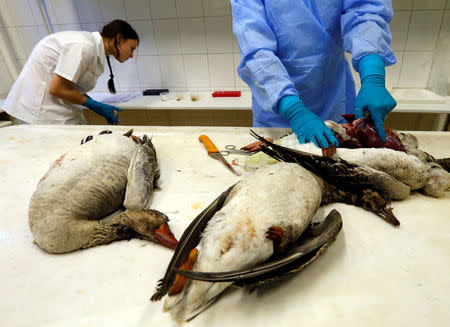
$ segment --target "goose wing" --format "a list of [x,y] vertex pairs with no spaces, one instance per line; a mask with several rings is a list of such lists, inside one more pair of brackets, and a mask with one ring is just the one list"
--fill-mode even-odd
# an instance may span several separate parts
[[299,239],[285,256],[275,259],[270,259],[266,262],[260,265],[247,269],[237,270],[225,272],[207,272],[189,271],[178,269],[175,271],[184,276],[193,279],[211,282],[233,282],[237,285],[242,286],[256,286],[280,279],[299,271],[303,269],[324,252],[329,245],[333,243],[342,227],[342,219],[340,213],[336,210],[332,210],[323,221],[315,225],[311,225]]

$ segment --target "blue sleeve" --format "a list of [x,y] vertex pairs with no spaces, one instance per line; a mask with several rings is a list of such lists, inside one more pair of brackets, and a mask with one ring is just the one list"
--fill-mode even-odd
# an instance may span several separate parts
[[274,33],[266,16],[263,0],[231,0],[232,11],[233,15],[233,30],[240,48],[241,58],[238,73],[242,80],[247,83],[252,92],[253,97],[260,107],[267,111],[276,111],[278,100],[287,95],[299,95],[286,69],[276,54],[277,50],[277,41]]
[[390,47],[391,35],[389,25],[393,15],[392,4],[390,0],[343,0],[343,13],[341,17],[341,29],[344,42],[344,49],[352,54],[352,64],[355,70],[358,71],[358,64],[360,59],[366,55],[372,53],[378,54],[383,60],[386,66],[393,65],[396,61],[395,55]]

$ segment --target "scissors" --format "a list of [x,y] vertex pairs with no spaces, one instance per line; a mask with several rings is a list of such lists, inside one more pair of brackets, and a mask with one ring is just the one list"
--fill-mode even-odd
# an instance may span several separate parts
[[235,145],[226,145],[225,148],[227,150],[224,150],[220,151],[220,155],[221,153],[224,157],[225,156],[232,154],[245,155],[250,156],[256,153],[237,149]]

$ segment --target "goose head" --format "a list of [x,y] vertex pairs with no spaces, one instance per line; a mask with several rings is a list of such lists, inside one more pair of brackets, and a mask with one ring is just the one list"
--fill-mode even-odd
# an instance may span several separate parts
[[178,242],[171,231],[168,224],[169,219],[165,214],[159,211],[151,209],[147,209],[145,210],[136,210],[124,212],[132,222],[132,226],[137,235],[137,237],[143,239],[157,243],[169,248],[174,249],[177,247]]

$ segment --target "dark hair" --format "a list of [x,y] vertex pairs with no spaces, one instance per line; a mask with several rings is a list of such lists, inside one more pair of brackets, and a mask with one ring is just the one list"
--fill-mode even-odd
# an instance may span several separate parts
[[[130,39],[135,39],[139,44],[139,38],[135,30],[131,27],[132,26],[125,21],[118,19],[112,21],[105,25],[100,33],[102,37],[114,39],[114,46],[117,52],[118,56],[120,56],[120,52],[117,46],[117,35],[120,33],[125,40]],[[114,82],[114,76],[112,72],[109,55],[106,57],[107,61],[110,71],[110,78],[108,81],[108,88],[111,93],[116,93]]]

